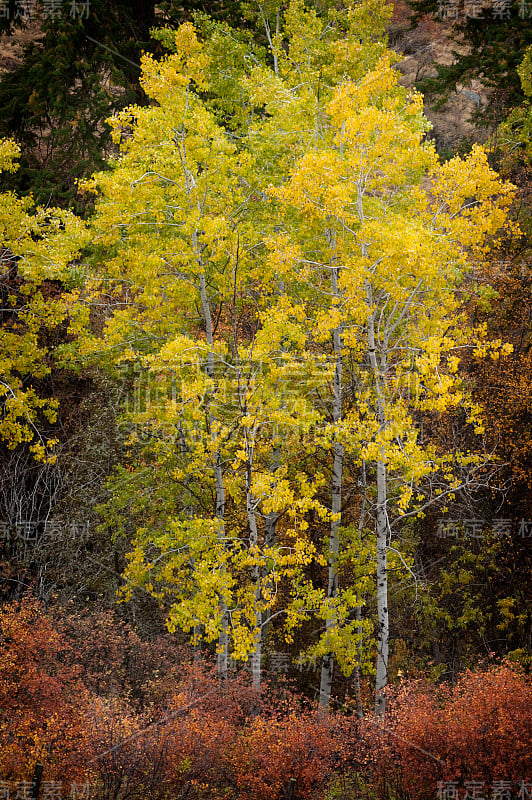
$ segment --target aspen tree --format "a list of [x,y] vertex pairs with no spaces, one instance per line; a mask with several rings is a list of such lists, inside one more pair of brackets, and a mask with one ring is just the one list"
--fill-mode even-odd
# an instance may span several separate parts
[[[429,126],[422,113],[422,97],[399,86],[389,56],[384,56],[378,66],[358,81],[344,81],[331,100],[321,143],[301,157],[286,184],[271,193],[290,210],[289,223],[302,257],[291,260],[296,273],[313,265],[313,279],[329,270],[338,275],[338,288],[333,286],[329,312],[316,315],[321,337],[332,336],[334,353],[338,351],[338,331],[341,325],[344,352],[351,351],[358,368],[351,387],[354,400],[339,425],[339,412],[332,412],[337,431],[331,437],[373,472],[375,484],[374,512],[376,541],[377,621],[376,714],[384,714],[389,642],[388,571],[392,520],[396,523],[416,499],[416,488],[429,474],[440,471],[453,487],[461,481],[453,477],[453,465],[469,465],[475,460],[469,454],[439,454],[420,440],[416,424],[417,411],[441,413],[458,404],[467,407],[470,421],[480,430],[477,410],[468,399],[457,373],[460,351],[467,348],[486,353],[499,347],[500,343],[483,342],[483,331],[472,331],[461,312],[457,290],[464,278],[469,256],[483,253],[489,240],[503,224],[512,189],[493,173],[481,148],[476,146],[469,157],[440,164],[432,145],[422,140]],[[330,681],[326,673],[322,682],[322,703],[327,704]],[[329,564],[335,563],[337,542],[331,538]],[[287,235],[279,238],[279,250],[292,245]],[[294,223],[293,208],[299,210],[299,225]],[[338,480],[333,471],[333,503]],[[333,470],[337,469],[338,457],[335,445]]]
[[[169,605],[169,625],[217,642],[223,675],[229,647],[238,660],[251,656],[255,687],[259,687],[264,629],[274,615],[282,617],[288,639],[303,621],[319,619],[323,633],[308,651],[322,658],[320,701],[327,707],[332,691],[333,657],[347,675],[368,665],[368,620],[359,611],[368,588],[367,563],[373,561],[376,580],[376,713],[383,714],[389,649],[388,567],[409,569],[408,560],[392,542],[392,527],[414,511],[424,479],[437,473],[450,493],[461,483],[454,473],[474,466],[471,454],[439,453],[418,435],[419,413],[438,415],[461,403],[478,430],[478,411],[468,399],[457,372],[462,348],[496,353],[500,343],[486,342],[483,330],[470,330],[456,294],[466,278],[469,255],[479,258],[504,220],[512,189],[491,172],[482,148],[442,165],[425,137],[428,130],[420,95],[401,88],[382,34],[388,12],[374,0],[319,12],[293,0],[271,34],[271,61],[244,57],[242,40],[219,26],[203,45],[191,24],[161,35],[175,51],[161,61],[144,57],[142,83],[153,105],[125,110],[112,123],[123,152],[109,170],[84,185],[99,194],[93,223],[95,295],[106,293],[117,304],[100,341],[87,342],[86,353],[104,348],[109,360],[171,371],[179,385],[176,399],[167,398],[153,412],[155,426],[168,423],[181,437],[180,449],[166,442],[137,447],[139,463],[125,489],[117,483],[109,514],[114,525],[148,470],[166,472],[175,489],[161,489],[162,508],[152,499],[136,500],[134,544],[127,573],[130,586],[142,585]],[[357,525],[344,519],[346,478],[353,484],[356,470],[365,475],[362,500],[368,507]],[[208,97],[224,84],[214,77],[223,37],[237,70],[227,98]],[[328,534],[317,553],[307,520],[311,511]],[[331,454],[328,468],[307,467],[318,448]],[[310,563],[328,573],[324,585],[314,585],[308,577]],[[370,509],[374,525],[373,543],[363,540]],[[281,584],[289,597],[286,607],[275,606]],[[233,129],[223,122],[231,107],[236,109]],[[349,566],[353,578],[341,586],[338,578]]]
[[[225,309],[244,297],[242,313],[254,314],[246,310],[246,292],[257,290],[259,265],[249,255],[260,242],[249,207],[261,197],[249,185],[250,155],[238,149],[194,91],[192,84],[205,89],[205,57],[191,25],[184,25],[176,35],[176,54],[159,64],[146,56],[143,77],[144,89],[160,105],[147,109],[128,109],[113,120],[114,138],[122,143],[122,156],[112,170],[84,183],[85,190],[98,193],[96,213],[92,221],[95,298],[103,290],[122,307],[105,324],[103,348],[116,362],[138,364],[153,372],[172,372],[181,404],[163,403],[155,412],[161,424],[170,422],[182,433],[184,452],[177,466],[174,453],[162,443],[141,458],[155,458],[161,470],[170,469],[169,478],[185,484],[188,509],[176,499],[174,514],[155,522],[157,513],[150,509],[149,518],[159,529],[140,523],[126,575],[163,599],[165,581],[178,592],[169,614],[169,626],[203,633],[208,642],[218,637],[219,674],[226,673],[230,630],[234,656],[241,660],[253,652],[254,685],[259,686],[263,615],[276,599],[269,582],[267,564],[275,564],[274,577],[311,558],[305,542],[279,549],[273,541],[272,520],[287,509],[286,482],[279,471],[260,488],[262,477],[272,471],[268,454],[280,446],[266,440],[263,431],[282,424],[307,428],[314,415],[304,416],[304,402],[298,404],[297,412],[286,412],[276,399],[279,371],[266,324],[262,323],[261,339],[226,335]],[[244,518],[239,511],[228,522],[227,497],[233,509],[239,505],[242,482],[245,496]],[[103,341],[87,339],[85,354],[101,350]],[[117,525],[119,505],[110,503],[108,521]],[[129,504],[130,495],[122,488],[117,491],[116,502]],[[207,496],[213,486],[214,510],[210,516]],[[259,530],[258,517],[269,522],[268,534]],[[247,545],[240,527],[245,518],[247,525]],[[224,333],[215,337],[215,326],[223,327]]]

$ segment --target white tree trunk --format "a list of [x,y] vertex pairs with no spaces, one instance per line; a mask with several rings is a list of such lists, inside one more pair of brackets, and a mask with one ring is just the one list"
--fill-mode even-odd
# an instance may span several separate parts
[[[223,678],[227,678],[228,666],[228,638],[229,616],[224,596],[219,595],[219,609],[221,620],[221,625],[218,642],[217,665],[218,675]],[[225,510],[225,491],[219,453],[216,453],[216,460],[214,468],[215,474],[216,496],[216,504],[215,515],[219,522],[218,527],[218,539],[223,545],[223,541],[225,534],[224,520]]]
[[[212,421],[212,416],[210,408],[207,412],[207,423],[212,441],[215,447],[213,466],[215,485],[215,515],[218,521],[217,537],[222,546],[225,539],[225,491],[220,454],[216,446],[216,435],[213,430]],[[210,378],[214,378],[214,350],[212,317],[206,287],[205,274],[200,272],[200,293],[206,332],[206,338],[209,349],[207,355],[206,373]],[[221,625],[218,642],[217,663],[217,669],[219,677],[226,678],[228,669],[228,612],[225,598],[220,594],[219,599],[219,611],[221,619]]]
[[386,702],[385,691],[387,683],[388,671],[389,633],[388,606],[387,557],[387,542],[388,528],[386,504],[387,500],[386,467],[384,461],[380,460],[377,463],[377,500],[376,523],[377,565],[377,604],[378,626],[378,647],[376,671],[375,706],[375,713],[380,716],[384,715]]
[[[376,668],[375,713],[380,716],[384,715],[386,702],[385,693],[388,671],[389,633],[387,564],[388,528],[387,503],[387,476],[384,446],[381,451],[381,457],[376,461],[377,483],[376,534],[377,563],[376,567],[377,593],[377,615],[378,619],[377,638],[378,647]],[[373,299],[371,286],[367,285],[367,302],[370,313],[368,319],[368,352],[375,383],[375,391],[376,413],[381,433],[386,425],[385,404],[382,383],[382,373],[386,366],[386,352],[381,352],[380,367],[377,359],[375,333],[375,318],[373,309]]]
[[[333,444],[333,464],[331,494],[331,511],[333,515],[330,527],[328,555],[328,583],[327,598],[331,606],[338,593],[338,566],[340,517],[341,509],[344,448],[340,441],[335,440]],[[342,354],[342,326],[338,326],[333,333],[333,346],[335,357],[335,370],[333,388],[333,397],[332,412],[333,424],[339,423],[342,416],[342,381],[343,377]],[[334,655],[330,652],[322,657],[320,685],[320,707],[329,708],[332,689],[334,666]],[[338,267],[334,265],[331,268],[331,287],[333,296],[338,298]],[[329,614],[326,620],[326,632],[331,631],[337,623],[335,614]]]
[[[253,462],[254,458],[254,433],[246,428],[245,433],[247,462],[246,467],[246,506],[248,519],[250,552],[254,551],[255,557],[251,572],[251,579],[254,587],[255,607],[255,629],[254,633],[255,647],[251,657],[252,686],[256,691],[260,691],[261,680],[262,634],[262,613],[259,607],[261,600],[261,575],[260,562],[258,558],[258,532],[256,506],[256,500],[252,491]],[[247,411],[244,406],[244,414]]]
[[[362,702],[361,681],[361,669],[362,649],[360,643],[357,646],[357,662],[354,671],[354,686],[355,692],[356,714],[359,719],[363,719],[364,713]],[[361,537],[363,532],[366,514],[367,496],[367,483],[366,464],[364,459],[361,465],[361,478],[362,500],[359,518],[359,530]],[[362,620],[362,607],[359,602],[355,609],[355,618],[357,625],[357,632],[360,632]]]
[[[384,447],[376,464],[377,474],[376,541],[377,554],[376,577],[377,584],[378,648],[376,671],[375,711],[380,717],[385,711],[385,689],[387,684],[389,636],[387,567],[387,538],[388,534],[386,461]],[[384,391],[382,380],[386,367],[387,353],[384,344],[380,356],[380,366],[377,358],[375,330],[375,312],[373,306],[373,290],[369,281],[366,286],[367,294],[366,300],[369,314],[367,323],[368,353],[375,384],[375,396],[377,420],[382,432],[386,425]],[[360,223],[364,222],[365,215],[363,202],[365,189],[364,165],[361,161],[359,178],[357,184],[357,211]],[[368,252],[364,241],[361,245],[361,255],[366,259]]]

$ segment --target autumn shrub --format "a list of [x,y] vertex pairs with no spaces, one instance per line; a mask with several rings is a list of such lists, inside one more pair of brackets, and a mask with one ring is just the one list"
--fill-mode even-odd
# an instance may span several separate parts
[[182,664],[180,679],[167,710],[167,726],[171,754],[168,778],[175,797],[236,797],[237,784],[231,756],[234,744],[248,719],[259,713],[268,705],[264,695],[256,695],[245,675],[234,675],[221,683],[217,677],[215,671],[206,664]]
[[124,621],[114,609],[104,608],[93,608],[83,611],[77,610],[66,613],[62,608],[57,615],[57,624],[71,646],[70,651],[72,658],[81,670],[83,681],[88,689],[99,696],[126,695],[139,707],[152,702],[161,702],[173,692],[178,681],[175,676],[183,662],[191,657],[190,649],[175,642],[175,638],[167,634],[148,640],[143,639],[130,623]]
[[235,781],[241,796],[254,800],[266,800],[287,796],[290,782],[294,782],[296,798],[310,798],[327,785],[336,745],[331,719],[317,711],[308,711],[295,708],[277,718],[258,716],[249,723],[240,733],[232,748],[231,761],[234,768]]
[[167,791],[168,745],[164,723],[147,713],[141,714],[132,709],[127,699],[116,696],[107,698],[93,698],[86,712],[86,721],[89,738],[87,758],[91,781],[91,797],[95,800],[115,800],[119,798],[165,798]]
[[233,796],[234,783],[228,759],[228,755],[238,730],[233,721],[213,711],[188,708],[181,713],[178,709],[170,729],[170,758],[168,774],[174,797],[206,797],[213,798]]
[[294,797],[304,800],[325,787],[337,744],[333,718],[305,708],[289,690],[264,684],[261,693],[254,692],[247,677],[241,673],[220,684],[213,671],[190,665],[169,710],[170,748],[171,753],[169,779],[174,797],[217,798],[245,798],[249,800],[274,800],[285,796],[292,782],[296,790]]
[[44,780],[65,782],[90,780],[94,800],[141,799],[159,800],[274,800],[288,796],[291,789],[298,800],[329,797],[380,800],[434,800],[439,782],[457,782],[463,800],[469,781],[490,788],[496,780],[510,782],[515,799],[520,782],[531,780],[529,745],[532,735],[532,683],[519,666],[508,663],[465,672],[455,685],[437,687],[427,681],[409,680],[389,689],[389,710],[385,717],[359,720],[353,716],[319,712],[280,682],[253,691],[249,675],[243,672],[221,681],[212,665],[181,660],[171,641],[142,642],[130,626],[113,626],[111,613],[101,611],[95,617],[91,636],[88,617],[66,637],[38,601],[28,595],[20,602],[0,607],[0,779],[17,781],[30,779],[37,760],[44,762]]
[[181,653],[170,641],[142,642],[131,626],[113,623],[113,613],[99,609],[95,614],[50,614],[29,594],[18,604],[4,605],[0,610],[0,779],[11,781],[31,780],[37,761],[44,763],[44,781],[89,782],[94,800],[157,798],[245,798],[259,800],[283,797],[291,784],[297,788],[296,798],[305,800],[324,788],[332,761],[339,749],[335,718],[304,707],[303,702],[280,682],[274,688],[265,681],[261,693],[254,692],[247,673],[234,674],[221,682],[211,665],[178,660]]
[[35,764],[40,761],[44,764],[44,780],[78,781],[85,778],[84,764],[87,741],[83,712],[89,696],[79,677],[79,671],[69,663],[69,646],[55,628],[39,602],[28,593],[19,603],[6,604],[0,607],[0,777],[6,780],[31,780]]
[[476,781],[487,791],[498,781],[509,781],[515,797],[522,781],[530,781],[532,770],[530,760],[530,742],[532,738],[532,682],[517,665],[504,663],[487,669],[467,670],[454,685],[437,687],[422,681],[405,681],[390,695],[390,710],[384,722],[369,720],[362,724],[360,753],[366,753],[365,767],[380,797],[385,793],[383,786],[396,782],[396,793],[413,798],[435,798],[439,782],[456,782],[463,796],[468,783]]

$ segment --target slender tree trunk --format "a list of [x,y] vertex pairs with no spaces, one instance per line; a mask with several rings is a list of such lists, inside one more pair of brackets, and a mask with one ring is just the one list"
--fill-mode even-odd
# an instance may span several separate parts
[[269,21],[261,5],[259,3],[259,11],[265,29],[265,33],[273,58],[273,65],[274,73],[278,76],[279,69],[277,45],[278,45],[278,38],[280,30],[280,14],[277,10],[276,16],[275,39],[275,43],[272,37],[271,28]]
[[251,579],[254,587],[255,605],[255,649],[251,656],[252,687],[259,692],[261,685],[262,632],[262,613],[260,609],[261,597],[261,570],[258,556],[259,552],[256,501],[252,491],[253,462],[254,458],[254,433],[246,428],[245,435],[247,460],[246,467],[246,506],[248,519],[250,552],[254,559],[251,574]]
[[[377,634],[378,646],[376,671],[375,712],[378,716],[384,715],[386,702],[385,693],[388,671],[389,631],[388,606],[387,551],[388,541],[387,492],[387,473],[384,446],[381,451],[381,457],[376,461],[377,483],[376,529],[377,563],[376,575],[377,585],[377,606],[378,628]],[[375,314],[371,310],[368,319],[368,351],[375,382],[375,396],[377,420],[382,433],[386,426],[386,420],[381,373],[377,359],[375,335]],[[367,285],[367,303],[370,310],[374,307],[371,285]],[[381,358],[381,371],[385,368],[384,352]]]
[[38,800],[40,791],[44,767],[43,763],[39,762],[35,764],[32,782],[31,783],[31,789],[30,800]]
[[[389,637],[387,565],[387,538],[388,534],[386,457],[383,446],[380,457],[376,462],[377,478],[376,539],[377,556],[376,575],[377,587],[378,647],[376,671],[375,712],[379,717],[385,714],[385,689],[387,684]],[[369,314],[367,323],[368,353],[375,384],[375,396],[377,420],[382,433],[386,425],[384,390],[382,383],[382,377],[386,368],[386,348],[381,354],[380,367],[377,359],[375,329],[375,312],[373,308],[373,290],[369,281],[366,286],[367,295],[366,300]],[[360,223],[364,222],[365,216],[363,203],[365,187],[364,162],[361,162],[359,177],[357,184],[357,211]],[[361,245],[361,254],[365,259],[368,254],[367,245],[364,241]]]
[[[331,509],[332,515],[329,538],[328,559],[328,585],[327,598],[330,608],[334,606],[334,601],[338,593],[338,571],[339,537],[341,507],[344,449],[340,441],[335,440],[333,444],[333,463],[331,497]],[[335,369],[333,389],[333,404],[332,411],[333,425],[341,421],[342,411],[342,326],[338,326],[333,333],[333,346],[335,357]],[[330,652],[322,657],[320,688],[320,707],[329,708],[331,698],[334,666],[334,654]],[[334,264],[331,268],[331,285],[333,297],[338,297],[338,267]],[[329,611],[326,621],[326,635],[337,625],[336,612]]]
[[[361,720],[364,715],[362,700],[361,685],[361,647],[359,642],[357,645],[357,661],[354,672],[354,682],[356,709],[356,716]],[[361,477],[362,501],[359,519],[359,530],[361,537],[363,532],[366,512],[367,492],[367,483],[366,464],[364,459],[361,465]],[[358,632],[360,632],[362,620],[362,608],[359,602],[355,609],[355,618]]]
[[[228,639],[229,617],[226,602],[224,597],[220,594],[219,599],[219,608],[221,620],[221,625],[218,642],[217,665],[217,670],[220,677],[226,678],[228,669]],[[215,465],[216,505],[215,514],[218,521],[218,540],[224,547],[225,527],[224,517],[225,513],[225,493],[222,468],[220,462],[220,456],[217,451]]]
[[[277,522],[280,516],[277,511],[270,511],[264,517],[264,545],[265,549],[273,546],[276,540],[277,532]],[[267,642],[268,634],[270,625],[271,607],[265,611],[262,626],[262,643]],[[272,466],[275,471],[279,466],[281,448],[276,446],[272,455]],[[262,586],[265,587],[268,581],[268,565],[264,563],[262,574]],[[283,296],[285,292],[284,282],[281,277],[278,282],[278,288],[279,296]],[[279,32],[279,13],[277,16],[277,35]],[[277,487],[277,481],[275,481],[273,488]]]
[[[264,521],[265,525],[264,546],[266,548],[273,546],[276,540],[276,527],[279,516],[276,511],[270,511],[265,516]],[[264,644],[267,640],[270,622],[270,612],[268,609],[263,616],[262,631],[262,640]],[[268,580],[268,568],[265,562],[262,572],[262,585],[266,587]],[[274,463],[278,465],[278,452],[276,451],[274,455]]]
[[377,512],[376,527],[377,549],[377,604],[378,626],[378,649],[376,674],[375,711],[378,716],[384,715],[386,702],[385,691],[387,683],[388,671],[389,633],[388,606],[387,553],[387,539],[388,529],[386,505],[387,501],[386,468],[384,461],[380,460],[377,463]]
[[[357,646],[357,662],[354,671],[354,679],[355,701],[356,714],[357,718],[362,719],[364,715],[362,702],[361,685],[360,651],[360,646]],[[358,629],[360,629],[362,618],[362,610],[360,605],[357,605],[355,611],[355,617]]]
[[[214,446],[213,467],[215,486],[215,515],[218,521],[217,537],[222,546],[225,539],[225,492],[220,452],[217,448],[216,439],[216,434],[213,429],[212,421],[212,414],[209,409],[207,413],[208,417],[207,423]],[[228,667],[228,612],[225,598],[220,594],[219,599],[219,609],[221,620],[221,627],[218,642],[217,669],[219,677],[226,678]],[[207,343],[209,347],[207,358],[206,373],[210,378],[214,378],[214,370],[213,327],[209,301],[207,294],[205,276],[203,271],[200,275],[200,293],[205,324]]]

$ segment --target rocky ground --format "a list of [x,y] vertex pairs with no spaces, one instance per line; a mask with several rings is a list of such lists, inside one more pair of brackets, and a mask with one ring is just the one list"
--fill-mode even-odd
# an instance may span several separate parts
[[[410,22],[411,11],[405,0],[397,0],[389,32],[391,46],[405,56],[397,66],[403,75],[402,82],[406,87],[437,75],[436,65],[450,65],[456,62],[456,53],[467,54],[468,50],[454,26],[435,17],[426,16],[412,29]],[[491,133],[486,129],[477,127],[472,117],[477,110],[486,108],[490,101],[490,90],[476,78],[467,85],[457,84],[456,91],[450,91],[447,101],[440,108],[436,108],[430,97],[426,98],[425,113],[433,125],[432,135],[439,150],[455,151],[465,142],[486,140]]]

